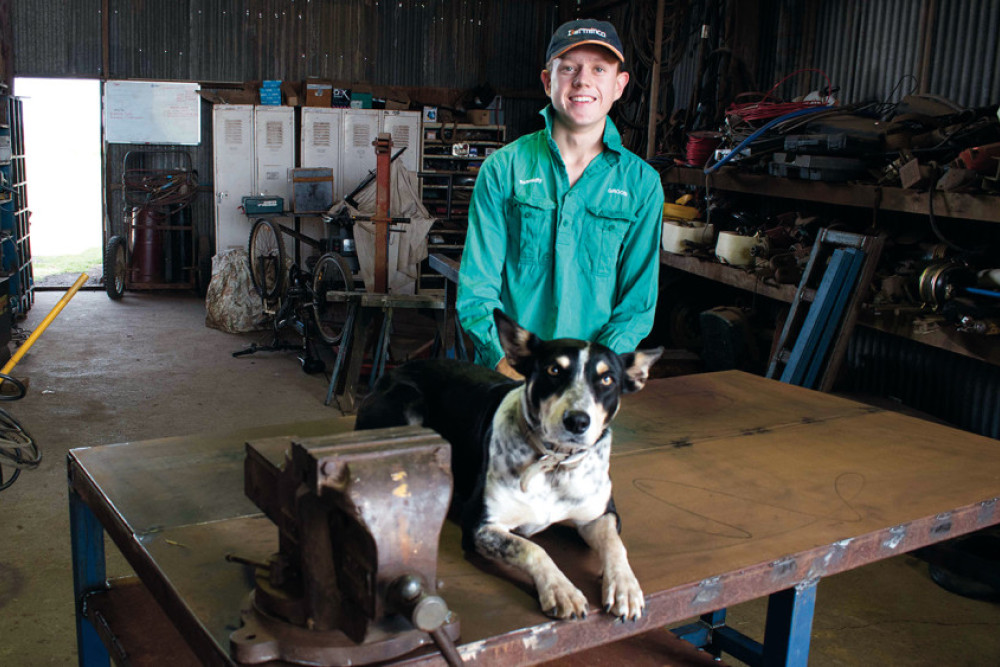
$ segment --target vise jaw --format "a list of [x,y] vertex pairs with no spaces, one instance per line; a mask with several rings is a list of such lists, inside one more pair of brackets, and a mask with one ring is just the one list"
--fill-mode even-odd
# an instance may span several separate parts
[[452,494],[450,445],[433,431],[416,427],[400,427],[302,439],[290,438],[281,463],[270,460],[266,452],[276,450],[274,440],[246,443],[245,493],[279,529],[279,551],[255,571],[255,588],[242,614],[243,626],[230,635],[231,653],[239,663],[254,664],[275,660],[312,665],[359,665],[393,658],[432,642],[429,632],[455,640],[459,632],[458,621],[437,593],[436,569],[439,537]]

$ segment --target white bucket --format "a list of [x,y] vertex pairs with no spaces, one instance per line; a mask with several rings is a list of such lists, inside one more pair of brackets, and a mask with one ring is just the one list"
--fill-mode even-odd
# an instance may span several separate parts
[[768,243],[766,238],[742,236],[734,232],[722,231],[718,236],[715,254],[720,261],[733,266],[743,268],[752,267],[755,263],[755,259],[752,253],[753,248],[758,247],[767,248]]
[[661,241],[663,250],[676,254],[684,254],[688,249],[686,242],[689,241],[697,244],[706,245],[711,244],[714,237],[714,225],[694,220],[686,222],[682,222],[671,220],[664,220]]

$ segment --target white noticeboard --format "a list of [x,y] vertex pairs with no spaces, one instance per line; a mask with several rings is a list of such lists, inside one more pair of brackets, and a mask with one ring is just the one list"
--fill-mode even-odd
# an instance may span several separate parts
[[201,141],[201,123],[200,119],[201,99],[198,93],[200,86],[196,83],[179,83],[124,81],[108,81],[104,89],[104,110],[105,132],[107,142],[114,143],[199,145]]

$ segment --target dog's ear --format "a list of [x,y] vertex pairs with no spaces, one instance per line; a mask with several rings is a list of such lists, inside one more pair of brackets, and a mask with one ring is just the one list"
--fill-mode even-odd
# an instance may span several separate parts
[[494,318],[501,346],[510,365],[521,374],[527,376],[531,370],[528,362],[538,342],[538,338],[531,332],[521,327],[512,319],[507,316],[499,309],[494,309]]
[[664,351],[663,346],[653,349],[636,351],[620,355],[625,367],[625,379],[623,385],[623,393],[633,393],[643,388],[648,378],[651,366],[660,358]]

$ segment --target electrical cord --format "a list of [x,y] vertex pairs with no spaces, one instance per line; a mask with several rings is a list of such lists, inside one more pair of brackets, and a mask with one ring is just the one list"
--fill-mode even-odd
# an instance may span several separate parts
[[[34,439],[27,431],[9,412],[0,407],[0,491],[10,487],[18,478],[22,470],[30,470],[38,467],[42,459],[42,453]],[[0,372],[0,378],[7,387],[14,386],[16,393],[0,393],[0,401],[17,401],[26,394],[27,388],[19,379]],[[4,465],[11,471],[5,479],[4,475]]]
[[746,146],[765,132],[775,126],[791,119],[806,115],[830,110],[831,107],[825,106],[813,106],[796,110],[781,116],[772,120],[754,132],[741,142],[717,163],[705,168],[704,173],[707,174],[713,173],[735,156],[739,154]]
[[937,239],[953,250],[963,253],[969,252],[968,250],[956,244],[944,236],[937,224],[934,208],[934,198],[936,187],[940,177],[940,173],[936,165],[933,168],[933,173],[928,192],[928,217],[930,226]]

